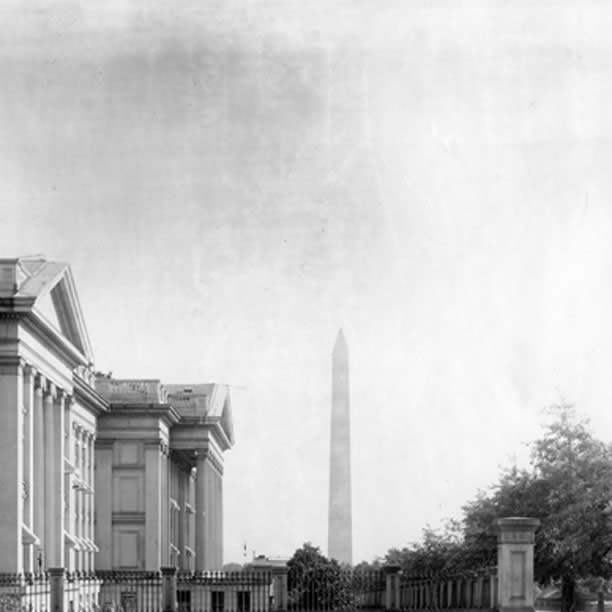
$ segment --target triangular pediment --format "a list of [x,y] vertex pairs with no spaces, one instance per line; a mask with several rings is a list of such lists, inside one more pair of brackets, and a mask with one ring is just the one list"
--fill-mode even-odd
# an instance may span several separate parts
[[34,297],[33,311],[48,325],[63,336],[67,340],[87,359],[88,363],[93,363],[93,353],[86,328],[70,267],[66,264],[54,262],[43,262],[30,269],[30,275],[20,286],[18,295]]
[[58,332],[64,335],[58,315],[50,293],[47,293],[36,300],[35,308],[53,328]]

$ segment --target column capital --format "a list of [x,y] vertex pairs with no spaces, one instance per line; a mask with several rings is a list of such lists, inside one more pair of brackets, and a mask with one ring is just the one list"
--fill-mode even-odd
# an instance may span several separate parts
[[33,366],[29,364],[25,364],[23,368],[23,373],[26,378],[30,379],[34,379],[37,375],[37,371]]
[[38,391],[42,392],[46,388],[47,380],[45,376],[39,371],[38,371],[35,376],[35,390]]
[[55,384],[51,381],[47,379],[47,382],[45,390],[47,395],[49,395],[54,399],[55,399],[57,392],[57,388]]

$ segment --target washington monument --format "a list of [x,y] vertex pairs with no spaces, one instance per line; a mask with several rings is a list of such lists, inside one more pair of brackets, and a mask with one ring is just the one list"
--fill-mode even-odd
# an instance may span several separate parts
[[352,564],[352,540],[350,442],[350,403],[348,347],[342,330],[340,330],[335,341],[332,358],[332,399],[331,422],[330,480],[328,536],[328,557],[342,563]]

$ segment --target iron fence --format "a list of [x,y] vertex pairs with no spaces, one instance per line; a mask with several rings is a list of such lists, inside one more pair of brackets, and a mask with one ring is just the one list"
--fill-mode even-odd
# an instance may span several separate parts
[[34,573],[14,574],[0,573],[0,612],[6,612],[18,610],[26,612],[47,612],[50,608],[50,588],[48,576],[45,572]]
[[269,612],[273,607],[273,591],[272,574],[267,571],[241,571],[237,572],[177,572],[177,598],[179,612]]
[[400,580],[400,609],[405,610],[459,610],[486,609],[491,610],[496,608],[498,592],[497,581],[497,568],[493,567],[457,574],[445,574],[422,576],[402,576]]
[[327,567],[300,568],[292,568],[288,575],[288,609],[297,612],[338,612],[382,608],[384,603],[384,597],[386,586],[385,577],[382,571],[377,570],[368,572],[339,568],[335,569]]
[[90,584],[97,581],[99,590],[98,595],[98,605],[103,612],[157,612],[161,609],[162,583],[161,574],[157,571],[116,570],[112,571],[97,571],[87,579]]

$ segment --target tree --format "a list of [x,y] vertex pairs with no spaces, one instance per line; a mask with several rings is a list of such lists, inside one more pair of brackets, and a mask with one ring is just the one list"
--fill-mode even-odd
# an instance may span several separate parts
[[514,468],[503,473],[498,484],[487,494],[482,492],[464,507],[466,544],[476,550],[492,550],[494,543],[494,520],[502,516],[529,516],[541,519],[541,526],[536,534],[535,557],[535,579],[542,583],[552,580],[561,582],[562,612],[572,611],[576,603],[576,580],[595,575],[608,578],[611,574],[610,555],[612,548],[612,447],[594,438],[589,430],[587,421],[578,419],[572,406],[564,404],[553,407],[554,420],[547,427],[543,436],[532,444],[531,470],[519,470]]
[[295,552],[287,564],[289,569],[288,586],[289,609],[306,610],[333,610],[348,607],[353,600],[352,575],[335,560],[329,560],[321,553],[319,548],[308,542]]

